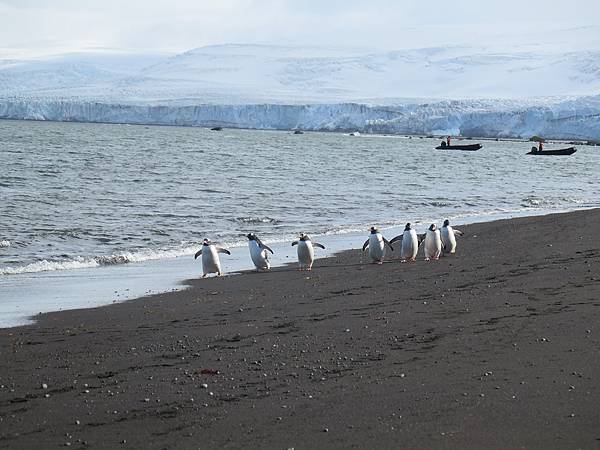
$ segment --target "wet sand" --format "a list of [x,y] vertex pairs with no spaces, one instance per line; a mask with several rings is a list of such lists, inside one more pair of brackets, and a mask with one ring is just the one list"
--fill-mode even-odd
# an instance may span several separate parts
[[464,226],[456,256],[433,262],[402,263],[396,258],[380,266],[368,263],[368,256],[355,249],[317,262],[312,272],[301,272],[292,266],[269,272],[191,281],[191,289],[98,308],[45,314],[32,326],[0,330],[0,447],[14,449],[69,447],[78,448],[295,448],[600,449],[600,209],[539,217],[514,219]]

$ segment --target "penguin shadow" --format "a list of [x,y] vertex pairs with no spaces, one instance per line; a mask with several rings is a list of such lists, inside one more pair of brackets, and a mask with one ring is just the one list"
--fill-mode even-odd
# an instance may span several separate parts
[[260,271],[248,269],[249,270],[238,272],[244,274],[257,275],[261,274],[276,273],[297,273],[308,274],[313,273],[320,268],[329,267],[337,267],[335,266],[318,266],[315,264],[312,268],[312,270],[300,270],[297,265],[297,263],[289,262],[281,266],[273,267],[268,270],[260,270]]
[[375,266],[379,265],[379,264],[368,262],[357,262],[355,263],[346,263],[330,264],[326,264],[318,266],[320,268],[336,269],[337,268],[356,267]]
[[[304,269],[300,269],[297,261],[289,261],[280,266],[275,267],[270,270],[273,272],[296,272],[304,274],[309,274],[317,272],[321,269],[336,269],[348,267],[361,267],[369,265],[377,265],[375,264],[371,264],[370,261],[363,261],[362,259],[356,262],[341,262],[341,258],[346,258],[340,253],[315,259],[314,263],[311,270]],[[344,253],[349,250],[345,250],[341,253]],[[355,250],[353,248],[349,251]]]
[[[233,274],[256,275],[268,273],[291,273],[312,274],[317,273],[323,269],[334,270],[342,268],[366,268],[392,264],[404,267],[415,267],[413,266],[426,267],[423,263],[434,264],[443,261],[453,261],[459,257],[455,254],[441,254],[439,260],[435,261],[426,261],[421,251],[415,261],[407,261],[400,256],[400,250],[393,249],[385,258],[382,263],[378,263],[369,259],[365,254],[359,253],[355,262],[341,262],[342,258],[346,259],[349,257],[335,254],[320,259],[316,259],[311,270],[300,269],[297,262],[293,261],[288,261],[279,266],[275,266],[268,270],[261,270],[249,269],[232,273],[225,274],[226,276]],[[352,251],[360,252],[360,249],[343,250],[343,252]]]
[[[357,268],[366,268],[373,267],[375,268],[384,265],[397,264],[403,267],[424,266],[424,263],[428,263],[432,261],[425,261],[424,257],[418,258],[414,261],[408,262],[402,258],[398,255],[393,255],[387,258],[381,263],[362,258],[355,262],[336,262],[317,264],[317,259],[311,271],[305,270],[301,270],[297,267],[297,263],[290,262],[285,264],[285,267],[278,267],[271,270],[273,272],[292,272],[313,273],[322,269]],[[444,257],[444,259],[450,260],[454,260],[456,256],[447,254],[448,258]],[[335,255],[324,259],[329,259],[336,260]],[[433,261],[433,263],[442,261],[441,255],[439,261]],[[250,273],[258,273],[255,271],[250,271]]]

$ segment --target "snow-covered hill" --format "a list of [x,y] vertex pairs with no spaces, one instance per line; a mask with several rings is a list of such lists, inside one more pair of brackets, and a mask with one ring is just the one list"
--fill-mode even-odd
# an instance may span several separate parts
[[472,47],[440,47],[377,53],[359,49],[309,48],[257,45],[222,45],[200,48],[173,56],[104,55],[69,55],[41,60],[19,61],[0,61],[0,97],[23,95],[34,98],[82,98],[106,101],[189,101],[220,104],[259,102],[288,103],[315,103],[381,101],[402,98],[427,98],[450,99],[478,98],[525,98],[543,96],[587,95],[600,92],[600,49],[564,53],[521,51],[503,51]]
[[34,60],[0,60],[0,117],[114,122],[233,126],[259,128],[348,129],[386,132],[475,134],[489,136],[526,136],[537,133],[559,137],[599,138],[600,49],[589,46],[577,51],[527,45],[507,48],[496,47],[452,46],[377,52],[363,49],[290,47],[266,45],[222,45],[199,48],[175,55],[76,54]]

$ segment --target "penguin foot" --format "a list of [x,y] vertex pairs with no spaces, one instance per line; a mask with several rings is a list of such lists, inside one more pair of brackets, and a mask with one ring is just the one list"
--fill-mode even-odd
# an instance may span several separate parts
[[203,274],[202,277],[203,278],[207,277],[208,274]]
[[429,257],[425,257],[424,260],[426,261],[430,261],[430,258]]

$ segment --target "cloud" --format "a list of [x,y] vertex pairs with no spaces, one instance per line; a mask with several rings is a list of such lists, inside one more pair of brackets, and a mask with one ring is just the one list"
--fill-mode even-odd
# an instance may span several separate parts
[[3,25],[0,29],[0,41],[5,48],[27,54],[106,47],[142,51],[180,51],[204,45],[236,42],[253,43],[271,43],[375,47],[388,49],[479,41],[486,36],[499,41],[515,30],[544,32],[553,29],[589,25],[600,15],[600,3],[595,0],[573,0],[566,2],[507,0],[502,1],[448,0],[430,0],[426,2],[382,0],[362,1],[353,0],[305,1],[277,0],[222,0],[218,1],[180,0],[128,1],[106,0],[102,1],[48,0],[0,0],[0,15]]

